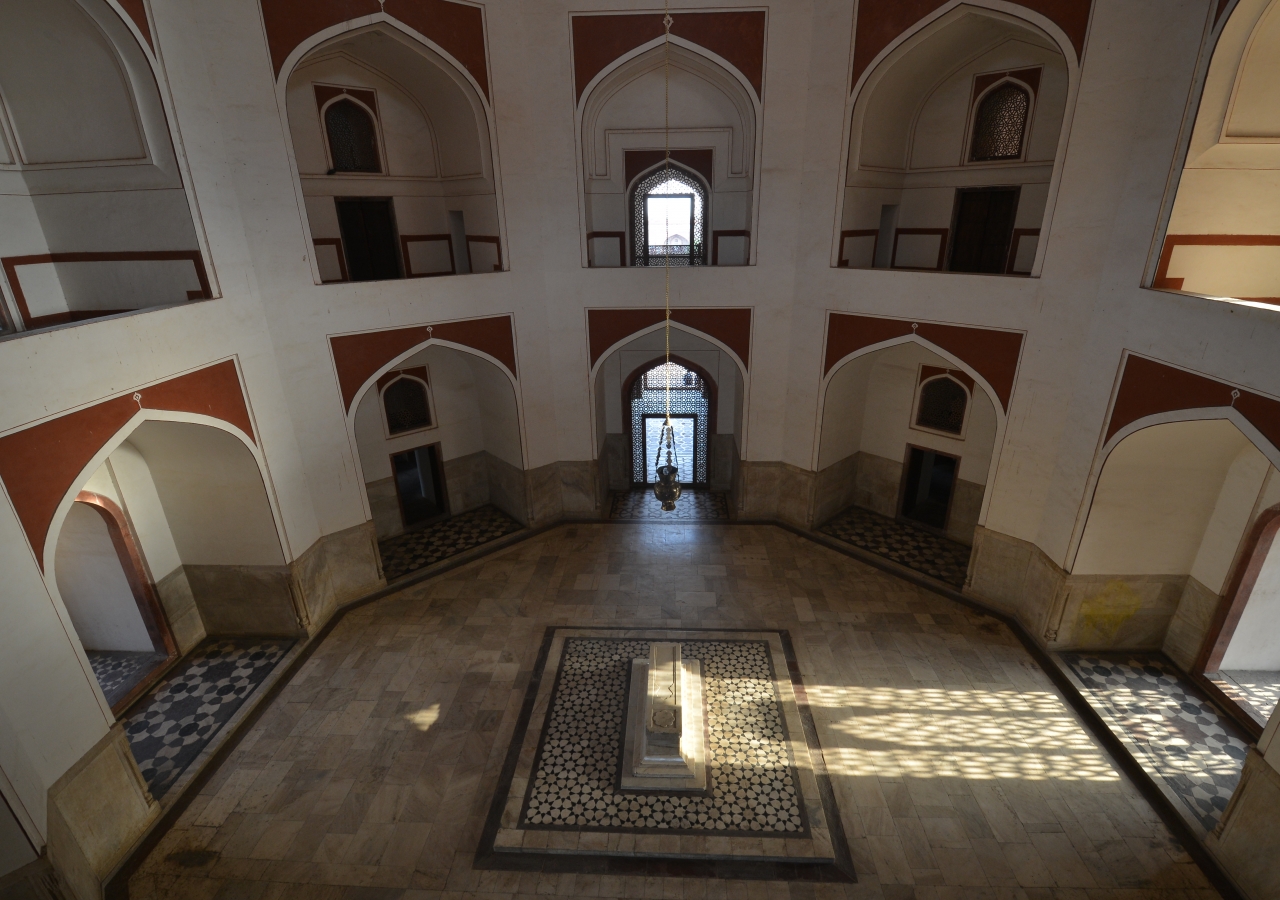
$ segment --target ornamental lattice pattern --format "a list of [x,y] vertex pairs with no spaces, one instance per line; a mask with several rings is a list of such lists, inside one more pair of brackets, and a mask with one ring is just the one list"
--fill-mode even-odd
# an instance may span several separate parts
[[[658,169],[638,183],[632,195],[633,241],[633,265],[650,267],[704,265],[706,241],[705,230],[706,191],[699,182],[676,167]],[[654,190],[669,182],[676,182],[681,188],[680,193],[691,193],[693,197],[693,222],[687,251],[671,252],[671,248],[660,246],[650,247],[647,242],[648,229],[646,197],[674,193],[668,190]]]
[[[645,416],[667,415],[665,377],[651,377],[661,372],[663,364],[672,368],[670,415],[674,416],[690,416],[694,417],[693,483],[704,485],[707,481],[707,453],[709,408],[708,389],[704,380],[695,373],[675,363],[664,363],[635,380],[630,399],[632,438],[633,483],[642,484],[647,482],[648,461],[645,438]],[[689,460],[679,460],[682,469],[690,465]]]
[[632,660],[649,655],[649,641],[593,638],[565,640],[560,670],[539,755],[521,817],[521,827],[624,830],[801,835],[809,831],[792,764],[768,646],[764,641],[682,641],[682,657],[701,661],[706,706],[708,791],[695,794],[619,791],[617,785]]
[[981,102],[975,120],[971,154],[971,162],[1016,159],[1020,158],[1030,103],[1029,92],[1011,83],[1005,83],[989,93]]

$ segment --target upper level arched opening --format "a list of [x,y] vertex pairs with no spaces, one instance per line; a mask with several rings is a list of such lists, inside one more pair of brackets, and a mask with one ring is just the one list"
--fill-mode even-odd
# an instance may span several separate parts
[[0,9],[0,174],[0,216],[6,224],[0,237],[0,260],[6,284],[0,331],[36,329],[210,297],[213,291],[151,58],[116,10],[103,0],[50,0],[38,3],[5,4]]
[[1253,304],[1280,306],[1280,185],[1274,175],[1280,164],[1280,68],[1280,3],[1275,0],[1239,0],[1218,33],[1166,230],[1158,257],[1153,260],[1153,288]]
[[330,37],[304,53],[286,77],[285,94],[289,131],[316,256],[317,274],[322,282],[363,281],[500,271],[504,268],[490,111],[486,99],[465,71],[431,45],[386,21]]
[[[750,263],[754,250],[750,237],[755,216],[759,102],[745,78],[695,46],[674,38],[665,51],[661,38],[603,72],[583,95],[578,110],[584,201],[584,249],[589,267],[645,265],[646,253],[638,251],[634,197],[637,182],[665,164],[664,97],[669,97],[670,157],[678,179],[686,179],[695,195],[699,186],[704,189],[702,264],[743,265]],[[669,58],[669,95],[664,82]],[[684,235],[693,251],[694,235]]]
[[852,100],[847,166],[841,199],[840,230],[832,262],[839,267],[935,270],[1017,275],[1033,275],[1062,145],[1063,124],[1074,90],[1075,52],[1064,53],[1062,43],[1038,24],[1005,13],[964,4],[933,20],[890,50],[863,77]]

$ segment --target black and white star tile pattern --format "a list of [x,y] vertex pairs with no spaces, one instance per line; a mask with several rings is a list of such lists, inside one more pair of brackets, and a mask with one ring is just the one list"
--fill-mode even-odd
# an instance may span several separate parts
[[493,506],[484,506],[431,525],[389,538],[378,540],[385,578],[389,583],[409,573],[521,529],[521,524]]
[[797,837],[809,831],[788,748],[787,736],[775,689],[768,645],[758,641],[682,641],[682,657],[701,660],[706,710],[708,791],[699,794],[622,792],[617,785],[632,660],[649,654],[649,641],[596,638],[567,640],[540,750],[521,817],[522,827],[705,834],[745,833]]
[[130,691],[168,658],[163,654],[146,651],[116,651],[86,650],[87,655],[95,676],[109,705],[113,707],[128,695]]
[[629,491],[613,493],[610,516],[614,519],[671,520],[715,520],[726,521],[730,518],[726,494],[704,490],[694,490],[685,485],[673,511],[664,511],[651,489],[636,489]]
[[857,507],[852,507],[820,527],[819,531],[956,587],[963,587],[966,577],[971,548],[900,521]]
[[1085,687],[1085,699],[1102,710],[1140,751],[1138,761],[1150,774],[1160,777],[1176,793],[1207,832],[1215,829],[1239,780],[1248,744],[1247,739],[1214,705],[1201,697],[1168,660],[1157,654],[1106,655],[1066,652],[1058,654]]
[[202,644],[166,678],[162,680],[125,721],[125,730],[135,759],[154,799],[161,799],[183,772],[217,734],[251,693],[261,684],[293,644],[289,639],[211,639]]

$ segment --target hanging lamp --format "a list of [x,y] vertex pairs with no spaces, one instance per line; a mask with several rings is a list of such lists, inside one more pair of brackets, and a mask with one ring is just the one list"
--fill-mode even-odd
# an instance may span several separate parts
[[[654,495],[664,511],[673,511],[681,494],[681,485],[679,481],[679,459],[674,440],[674,431],[671,419],[670,300],[670,280],[669,223],[669,217],[666,221],[666,240],[664,244],[664,303],[665,363],[664,367],[666,412],[664,423],[660,434],[655,458],[656,480],[654,487]],[[670,140],[669,107],[670,32],[673,21],[666,3],[664,12],[664,174],[670,174]],[[662,458],[665,452],[665,464]]]

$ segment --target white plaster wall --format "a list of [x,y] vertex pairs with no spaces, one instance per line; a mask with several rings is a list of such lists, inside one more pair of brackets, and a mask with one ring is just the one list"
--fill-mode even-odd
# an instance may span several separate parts
[[105,523],[99,513],[82,503],[74,503],[68,515],[58,538],[55,570],[59,592],[75,627],[76,632],[85,649],[151,651],[153,647]]
[[357,408],[355,429],[365,483],[392,477],[390,455],[424,445],[439,443],[445,461],[486,450],[514,466],[523,469],[517,408],[509,379],[491,363],[467,353],[438,345],[433,345],[407,359],[399,368],[427,365],[436,423],[432,428],[387,438],[380,396],[372,388],[364,394]]
[[1220,594],[1224,589],[1241,542],[1245,536],[1257,511],[1257,502],[1271,466],[1265,456],[1251,443],[1246,443],[1228,467],[1198,550],[1189,573],[1212,591]]
[[[638,336],[611,353],[601,363],[595,378],[598,414],[603,416],[597,419],[598,438],[602,441],[604,433],[629,434],[629,424],[623,421],[623,382],[639,369],[665,358],[666,338],[662,329]],[[678,328],[671,328],[671,352],[702,368],[716,381],[717,407],[714,434],[735,434],[740,449],[743,437],[741,429],[742,380],[739,368],[733,357],[709,341]]]
[[234,436],[214,427],[184,423],[151,421],[141,424],[128,439],[146,461],[179,556],[184,564],[264,566],[285,563],[262,476],[250,451]]
[[1280,670],[1280,544],[1273,544],[1272,550],[1268,553],[1222,661],[1221,668],[1227,670],[1254,670],[1273,671]]
[[[844,367],[851,371],[833,376],[823,408],[824,433],[821,442],[818,466],[820,470],[860,450],[899,462],[904,460],[908,443],[960,457],[958,478],[977,484],[986,485],[997,424],[993,405],[979,386],[971,396],[963,438],[956,438],[914,428],[912,415],[920,365],[955,368],[948,360],[915,343],[905,343],[857,358]],[[833,430],[830,436],[825,433],[828,426]]]
[[[1073,574],[1176,575],[1190,573],[1198,558],[1233,465],[1242,454],[1246,457],[1238,476],[1244,481],[1248,469],[1247,438],[1231,423],[1221,419],[1155,425],[1138,431],[1118,443],[1108,457],[1097,484],[1074,567]],[[1200,570],[1208,587],[1220,584],[1226,525],[1240,504],[1239,492],[1233,482],[1220,506],[1224,535],[1215,534],[1205,549]],[[1248,505],[1257,497],[1262,473],[1258,473]],[[1237,543],[1244,523],[1239,522],[1234,534]]]
[[161,581],[182,563],[157,490],[146,460],[134,445],[125,440],[108,458],[109,473],[118,489],[118,500],[132,526],[141,553],[154,583]]

